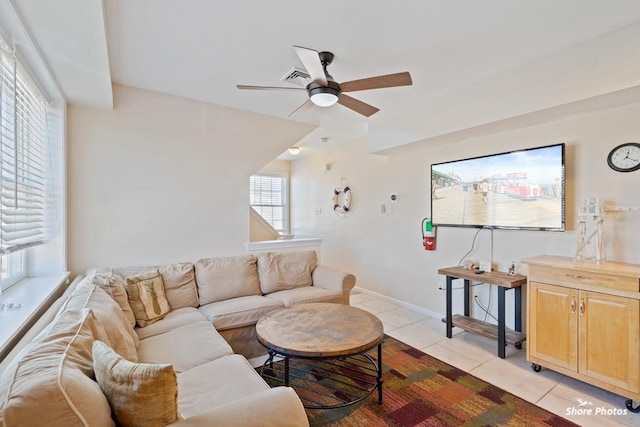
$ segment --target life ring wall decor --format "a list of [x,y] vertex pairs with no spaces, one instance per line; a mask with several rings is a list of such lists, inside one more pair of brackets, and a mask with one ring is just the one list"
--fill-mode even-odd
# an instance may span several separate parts
[[351,210],[353,202],[353,195],[352,191],[349,186],[348,182],[343,178],[342,178],[339,183],[333,191],[333,195],[331,201],[334,212],[340,217],[344,217]]

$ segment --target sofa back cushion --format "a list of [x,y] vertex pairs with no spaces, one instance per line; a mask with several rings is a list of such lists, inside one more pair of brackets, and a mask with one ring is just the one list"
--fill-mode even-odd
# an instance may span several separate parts
[[0,378],[0,425],[7,427],[48,425],[65,426],[98,426],[113,427],[114,423],[111,417],[111,409],[98,384],[92,379],[93,375],[92,343],[94,339],[107,340],[107,336],[102,326],[96,319],[91,310],[67,310],[58,315],[49,327],[28,345],[4,372]]
[[160,320],[171,311],[171,309],[165,295],[164,284],[162,278],[157,269],[149,272],[127,277],[127,292],[130,304],[134,313],[137,322],[140,327],[144,327]]
[[95,268],[87,271],[86,276],[91,284],[98,286],[102,289],[117,302],[125,316],[131,324],[132,327],[135,326],[135,317],[129,304],[126,289],[126,283],[123,276],[115,272],[110,268]]
[[261,290],[263,294],[268,294],[274,292],[312,285],[312,273],[318,264],[316,251],[310,250],[308,251],[302,251],[282,253],[267,252],[259,254],[257,263]]
[[158,268],[159,272],[162,277],[165,289],[166,298],[172,310],[187,307],[192,307],[196,308],[199,306],[198,293],[196,285],[194,266],[193,263],[180,263]]
[[83,279],[61,307],[59,313],[69,310],[74,310],[91,309],[99,323],[103,326],[107,334],[109,343],[119,354],[128,359],[137,361],[137,349],[139,345],[139,339],[130,323],[116,302],[100,287],[90,284],[89,280]]
[[[129,303],[126,291],[126,278],[132,276],[159,271],[164,283],[166,297],[172,310],[185,307],[198,307],[198,296],[193,263],[186,262],[163,266],[136,266],[112,268],[92,268],[85,273],[87,277],[94,280],[92,283],[100,286],[105,290],[118,302],[134,327],[136,323],[135,317]],[[95,276],[102,279],[93,279]]]
[[231,257],[202,259],[196,262],[195,267],[200,306],[206,304],[238,297],[254,295],[261,295],[260,286],[256,264],[256,257],[251,255]]

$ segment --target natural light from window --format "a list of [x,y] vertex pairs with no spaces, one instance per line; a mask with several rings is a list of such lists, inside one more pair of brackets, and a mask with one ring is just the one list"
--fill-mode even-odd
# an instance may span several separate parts
[[47,165],[47,119],[45,100],[32,83],[6,44],[2,42],[0,56],[0,165],[1,175],[0,212],[1,223],[0,232],[0,248],[2,271],[0,290],[3,290],[26,276],[26,248],[45,244],[45,227],[47,184],[51,170]]
[[26,277],[26,251],[22,250],[17,252],[1,256],[1,263],[2,267],[1,272],[0,291],[5,290],[10,286],[25,277]]
[[22,32],[18,24],[8,38],[4,32],[0,36],[0,260],[1,267],[0,284],[0,360],[7,355],[15,341],[23,335],[35,317],[63,288],[69,276],[66,266],[65,239],[65,191],[64,146],[65,100],[51,76],[45,64],[41,62],[26,33]]
[[277,231],[281,234],[286,234],[289,229],[287,211],[287,176],[284,174],[264,174],[250,176],[250,205]]

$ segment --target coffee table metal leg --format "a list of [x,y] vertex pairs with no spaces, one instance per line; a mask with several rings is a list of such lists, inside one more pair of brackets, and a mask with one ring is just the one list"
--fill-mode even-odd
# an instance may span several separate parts
[[285,369],[284,376],[284,384],[287,388],[289,385],[289,357],[285,355],[284,360]]
[[378,346],[378,375],[377,379],[378,397],[378,403],[381,404],[383,403],[383,392],[382,388],[383,384],[382,369],[382,343],[379,343]]
[[265,367],[268,365],[272,370],[273,366],[273,359],[275,354],[273,351],[269,350],[268,353],[268,358],[264,363],[261,368],[260,375],[264,377],[264,373]]

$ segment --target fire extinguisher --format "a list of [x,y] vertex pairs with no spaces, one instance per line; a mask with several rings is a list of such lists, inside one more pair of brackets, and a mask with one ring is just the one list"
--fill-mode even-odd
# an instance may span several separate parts
[[422,232],[423,244],[425,250],[432,251],[436,249],[436,233],[432,223],[429,218],[424,218],[422,222],[421,228]]

